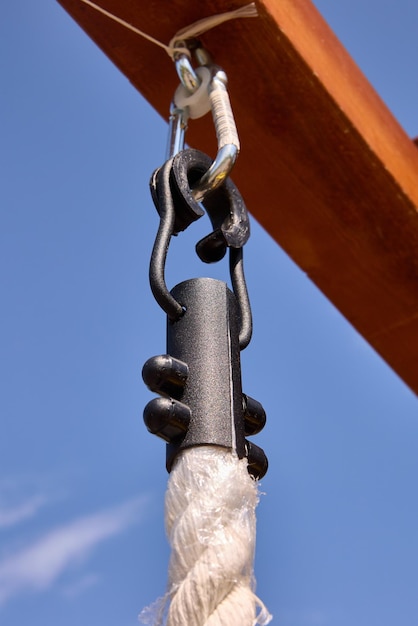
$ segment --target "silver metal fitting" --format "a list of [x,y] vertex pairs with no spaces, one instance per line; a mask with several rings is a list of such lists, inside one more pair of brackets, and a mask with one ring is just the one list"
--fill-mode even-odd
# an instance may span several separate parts
[[[211,73],[207,88],[207,93],[217,136],[218,152],[210,168],[193,187],[192,191],[194,199],[199,202],[203,200],[206,195],[218,187],[230,173],[238,156],[240,147],[238,135],[227,89],[227,75],[220,67],[213,65],[209,53],[198,43],[194,42],[193,52],[201,67],[207,68]],[[194,70],[187,54],[179,53],[175,58],[176,69],[183,87],[178,89],[176,93],[182,90],[181,97],[177,96],[178,106],[174,101],[170,107],[169,136],[167,151],[168,159],[184,148],[188,117],[201,117],[209,108],[209,103],[194,114],[194,95],[202,86],[201,72]],[[190,95],[190,111],[189,113],[188,100]],[[188,43],[180,42],[184,48]]]

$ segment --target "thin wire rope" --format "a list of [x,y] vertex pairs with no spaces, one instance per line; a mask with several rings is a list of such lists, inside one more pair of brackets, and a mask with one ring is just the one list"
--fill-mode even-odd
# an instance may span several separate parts
[[129,30],[153,43],[158,46],[162,48],[171,56],[170,48],[165,44],[161,42],[155,38],[115,15],[89,0],[80,0],[80,2],[89,6],[110,19],[118,23],[123,26]]
[[142,37],[166,51],[169,56],[173,59],[175,54],[181,53],[190,55],[190,51],[185,46],[176,46],[176,43],[182,41],[195,37],[227,21],[234,19],[249,17],[257,17],[258,13],[255,3],[253,2],[236,10],[210,16],[199,20],[186,27],[182,28],[175,34],[167,45],[157,39],[103,8],[90,0],[79,0],[79,1],[118,23],[127,29]]

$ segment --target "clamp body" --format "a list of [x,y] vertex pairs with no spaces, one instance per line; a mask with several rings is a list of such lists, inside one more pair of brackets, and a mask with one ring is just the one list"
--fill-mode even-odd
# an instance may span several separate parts
[[245,452],[239,338],[239,320],[236,299],[224,282],[209,278],[198,278],[185,281],[172,290],[173,295],[185,307],[185,313],[178,321],[167,323],[167,350],[170,355],[186,363],[189,371],[187,380],[181,400],[190,408],[191,416],[187,431],[181,442],[168,445],[168,461],[180,449],[202,444],[217,445],[235,450],[239,458],[244,458]]
[[249,472],[258,478],[267,472],[267,459],[260,448],[246,439],[246,435],[254,435],[262,429],[266,420],[265,413],[260,403],[242,393],[239,336],[240,319],[236,297],[224,282],[209,278],[198,278],[185,281],[176,286],[171,293],[184,307],[184,315],[176,321],[167,320],[167,355],[152,358],[147,361],[143,369],[143,378],[149,389],[164,396],[150,401],[144,409],[144,419],[148,430],[167,441],[166,470],[171,471],[176,456],[183,449],[198,445],[214,445],[231,449],[241,458],[248,456]]
[[[187,368],[186,380],[177,385],[165,399],[166,404],[174,405],[173,412],[184,413],[184,408],[175,406],[179,402],[188,408],[188,424],[179,423],[178,433],[168,438],[167,457],[167,470],[171,470],[173,461],[179,450],[196,445],[217,445],[235,450],[240,458],[245,457],[245,450],[239,344],[238,312],[235,297],[224,282],[209,278],[198,278],[185,281],[174,288],[171,293],[185,308],[184,314],[179,320],[167,322],[167,352],[175,361],[184,363]],[[145,418],[155,429],[156,423],[149,422],[149,416],[159,409],[159,399],[151,401],[145,410]],[[172,379],[172,368],[168,367],[162,375],[168,379]],[[146,383],[153,382],[145,370]],[[166,420],[157,425],[164,430]],[[158,362],[156,370],[161,371]]]

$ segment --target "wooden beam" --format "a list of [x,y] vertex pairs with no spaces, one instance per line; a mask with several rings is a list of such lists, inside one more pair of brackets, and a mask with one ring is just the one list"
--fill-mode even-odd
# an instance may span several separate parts
[[[290,256],[362,335],[413,390],[418,391],[418,150],[393,117],[309,0],[262,0],[257,3],[260,17],[229,22],[204,35],[203,41],[216,60],[228,73],[231,99],[243,148],[232,177],[245,198],[249,210]],[[154,107],[165,117],[177,81],[171,61],[165,52],[76,0],[58,0]],[[169,2],[126,0],[97,0],[101,6],[166,43],[178,29],[200,18],[237,7],[228,0],[173,0]],[[212,155],[216,151],[211,119],[191,123],[188,142]]]

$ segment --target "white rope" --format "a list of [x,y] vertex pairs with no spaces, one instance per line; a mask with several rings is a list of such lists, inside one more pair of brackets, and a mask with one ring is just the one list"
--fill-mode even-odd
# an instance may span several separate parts
[[258,14],[256,6],[254,2],[243,6],[236,10],[210,16],[197,21],[190,25],[181,29],[173,36],[168,45],[165,44],[119,17],[106,10],[90,0],[78,0],[87,5],[136,34],[144,38],[165,50],[169,56],[173,59],[176,53],[183,53],[190,54],[189,50],[185,47],[176,45],[178,42],[193,38],[229,20],[246,17],[256,17]]
[[255,510],[258,500],[257,482],[248,475],[246,459],[239,460],[236,455],[223,448],[208,446],[202,446],[186,450],[180,455],[170,476],[166,497],[166,529],[172,550],[169,568],[168,591],[166,597],[142,612],[139,619],[144,623],[159,626],[164,623],[168,626],[250,626],[269,624],[271,617],[264,605],[254,594],[253,564],[255,544]]

